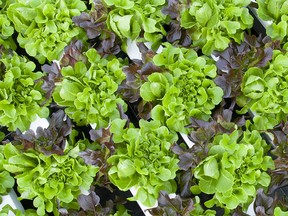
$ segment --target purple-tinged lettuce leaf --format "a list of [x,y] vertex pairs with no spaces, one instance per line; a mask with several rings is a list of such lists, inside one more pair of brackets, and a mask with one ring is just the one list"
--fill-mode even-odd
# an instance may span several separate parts
[[256,199],[254,203],[254,210],[257,216],[272,216],[274,211],[274,209],[276,206],[276,202],[275,198],[268,196],[267,196],[262,188],[261,188],[257,190],[257,194]]
[[76,62],[80,61],[85,62],[87,62],[87,58],[86,57],[83,53],[83,42],[79,40],[73,40],[69,45],[64,48],[64,52],[60,61],[61,68],[67,66],[74,66]]
[[262,38],[262,36],[257,37],[253,35],[252,36],[245,34],[244,41],[240,45],[234,42],[230,43],[228,48],[221,52],[215,52],[212,54],[219,58],[216,63],[218,70],[219,76],[215,79],[215,83],[223,89],[224,93],[224,98],[235,98],[241,94],[241,89],[240,91],[243,75],[249,67],[257,67],[264,68],[272,58],[273,53],[273,49],[280,49],[278,42],[272,42],[269,37]]
[[41,87],[46,93],[45,96],[46,101],[50,100],[52,96],[52,94],[56,86],[56,83],[61,81],[63,76],[62,75],[60,71],[61,70],[57,63],[55,62],[54,61],[51,65],[45,64],[42,66],[42,70],[48,74],[41,79],[43,79],[43,83]]
[[123,66],[123,71],[126,75],[126,79],[119,85],[118,91],[120,95],[121,95],[123,99],[129,101],[130,103],[134,103],[138,101],[140,97],[140,88],[142,85],[146,80],[149,75],[155,72],[161,72],[161,69],[150,62],[144,63],[142,61],[138,60],[134,60],[127,66]]
[[166,37],[167,41],[173,44],[177,44],[186,47],[190,46],[192,42],[191,37],[188,30],[181,27],[180,24],[175,21],[171,21],[169,25],[170,29],[167,33]]
[[84,159],[85,163],[99,167],[99,171],[96,176],[95,179],[96,184],[102,187],[106,187],[108,190],[112,191],[111,182],[110,183],[107,173],[108,175],[108,170],[110,167],[107,162],[107,160],[110,156],[114,154],[115,150],[114,142],[112,140],[112,136],[109,129],[105,129],[103,128],[97,130],[93,129],[89,131],[90,137],[90,138],[93,142],[93,149],[91,149],[87,148],[86,150],[79,153],[79,156]]
[[85,12],[83,12],[78,16],[73,17],[72,19],[74,23],[78,26],[82,28],[86,31],[87,35],[88,38],[91,39],[95,38],[101,35],[102,30],[107,28],[106,26],[106,22],[108,11],[107,7],[100,1],[94,1],[94,4],[92,5],[92,9],[89,14]]
[[78,202],[80,205],[81,209],[83,209],[83,211],[95,211],[95,207],[99,205],[100,203],[100,198],[94,191],[90,191],[92,192],[87,195],[84,195],[82,194],[77,198]]
[[162,13],[171,17],[171,19],[175,19],[180,16],[180,12],[179,9],[180,5],[178,0],[168,0],[168,5],[162,8]]
[[178,195],[177,194],[175,198],[170,198],[168,194],[164,191],[160,191],[158,199],[158,206],[154,208],[149,210],[149,213],[153,215],[154,216],[164,216],[175,215],[187,216],[195,209],[193,200],[191,199],[183,199]]
[[[18,130],[17,130],[14,136],[13,144],[18,145],[22,145],[24,151],[28,151],[33,149],[44,154],[48,156],[52,154],[63,155],[66,145],[66,140],[67,136],[71,133],[72,129],[72,123],[70,119],[66,116],[62,110],[53,113],[49,121],[49,125],[48,128],[37,127],[36,134],[31,130],[26,131],[28,132],[22,133]],[[66,120],[63,119],[66,118]]]
[[93,1],[92,8],[89,13],[83,12],[78,16],[73,17],[72,19],[75,24],[85,30],[88,38],[90,39],[90,43],[92,47],[96,49],[101,56],[106,56],[104,55],[112,54],[117,55],[121,50],[120,46],[122,42],[118,36],[113,32],[108,29],[106,24],[108,13],[109,15],[109,10],[106,5],[104,5],[102,1]]
[[200,198],[196,196],[197,197],[189,198],[184,198],[178,195],[177,194],[174,198],[170,198],[168,194],[164,191],[160,191],[158,201],[158,206],[149,210],[149,213],[154,216],[168,216],[172,215],[179,216],[197,216],[201,215],[202,216],[206,215],[208,216],[212,215],[216,215],[216,211],[208,209],[204,210],[200,203]]
[[97,194],[97,188],[91,187],[90,192],[87,196],[82,194],[78,196],[77,200],[80,207],[80,210],[75,210],[72,205],[71,208],[60,208],[59,211],[60,215],[63,216],[105,216],[109,215],[118,216],[128,216],[130,215],[124,205],[123,204],[127,201],[120,197],[116,196],[113,200],[110,199],[104,203],[104,201],[100,202],[100,198]]

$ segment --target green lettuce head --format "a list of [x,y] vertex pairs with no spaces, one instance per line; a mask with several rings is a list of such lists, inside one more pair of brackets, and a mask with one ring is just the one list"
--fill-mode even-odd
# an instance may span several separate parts
[[[14,186],[15,181],[13,177],[10,174],[10,173],[3,168],[4,159],[3,150],[4,145],[0,145],[0,195],[6,195],[10,189]],[[0,202],[1,204],[1,200],[0,198]]]
[[95,49],[91,49],[86,52],[86,54],[88,61],[87,65],[82,62],[78,62],[73,66],[75,67],[69,66],[62,68],[61,72],[63,76],[62,82],[58,83],[54,91],[53,96],[54,99],[57,104],[65,107],[65,113],[79,125],[96,124],[96,129],[107,127],[112,119],[121,117],[116,104],[122,105],[125,112],[127,108],[126,103],[118,96],[116,92],[120,83],[125,79],[125,75],[122,70],[120,61],[116,58],[110,59],[105,59],[100,56]]
[[73,24],[72,17],[78,15],[87,8],[84,2],[80,0],[30,0],[26,1],[22,0],[14,0],[16,1],[8,6],[7,13],[8,17],[14,25],[15,29],[18,33],[17,41],[22,48],[24,48],[29,55],[35,57],[40,63],[44,63],[46,61],[58,60],[63,51],[64,47],[70,43],[71,39],[75,37],[81,33],[81,29],[77,27]]
[[69,206],[73,208],[79,208],[77,201],[78,196],[83,193],[87,193],[99,168],[94,166],[84,164],[83,160],[78,156],[79,152],[79,146],[66,150],[64,155],[60,155],[54,154],[46,155],[31,149],[25,152],[22,151],[20,146],[15,146],[10,143],[4,146],[4,153],[5,160],[3,165],[4,169],[13,174],[17,182],[19,194],[21,194],[20,199],[26,199],[33,200],[33,204],[37,209],[37,215],[45,215],[45,212],[52,212],[56,215],[58,215],[58,206],[63,207]]
[[258,14],[260,18],[266,21],[270,21],[270,22],[266,28],[266,32],[268,36],[269,36],[274,40],[281,40],[287,42],[288,26],[288,2],[285,0],[257,0],[258,5],[259,7],[257,11]]
[[262,68],[254,67],[250,68],[245,72],[241,86],[242,96],[237,98],[237,102],[240,107],[244,107],[238,112],[242,114],[245,113],[250,109],[253,113],[254,111],[255,116],[253,120],[257,126],[256,128],[263,130],[268,129],[272,129],[276,125],[282,121],[280,120],[285,120],[288,113],[288,86],[287,82],[288,68],[288,54],[282,52],[278,50],[274,50],[273,56],[272,60],[268,63],[266,67]]
[[267,144],[262,138],[259,132],[255,130],[249,130],[250,126],[249,120],[246,125],[246,131],[236,130],[230,134],[223,134],[215,136],[207,157],[192,171],[195,177],[199,181],[198,185],[191,187],[192,192],[197,193],[200,191],[208,194],[212,194],[213,198],[205,203],[206,206],[210,208],[215,205],[225,208],[228,212],[238,206],[240,206],[246,209],[256,195],[256,190],[261,187],[268,187],[271,179],[267,172],[268,169],[274,169],[274,163],[271,157],[266,155],[270,147]]
[[113,135],[113,140],[115,143],[116,153],[108,159],[108,163],[112,165],[108,173],[111,182],[121,190],[127,191],[134,186],[138,189],[136,195],[130,200],[135,200],[139,201],[146,206],[151,207],[156,203],[160,190],[164,190],[172,194],[176,189],[176,185],[174,180],[178,166],[177,164],[179,160],[176,157],[170,150],[171,145],[178,140],[176,132],[170,132],[167,127],[161,125],[160,121],[152,121],[148,122],[142,119],[140,120],[139,124],[140,128],[125,128],[126,120],[117,119],[112,122],[110,130]]
[[11,49],[15,50],[16,49],[16,45],[12,37],[12,36],[14,32],[14,27],[9,19],[8,20],[7,13],[7,9],[9,5],[10,4],[14,1],[12,0],[3,0],[5,1],[0,1],[0,45],[2,45],[7,49],[11,48]]
[[169,23],[168,17],[162,13],[162,9],[166,4],[164,0],[154,0],[150,1],[142,0],[135,1],[125,0],[121,1],[115,0],[104,0],[110,10],[108,15],[107,24],[108,28],[112,30],[116,34],[124,41],[128,38],[134,40],[140,36],[143,31],[143,40],[152,42],[156,45],[160,45],[162,37],[166,34],[163,25]]
[[11,131],[15,131],[17,128],[23,131],[27,130],[32,122],[36,120],[37,116],[45,118],[49,115],[49,109],[42,104],[45,99],[45,95],[41,88],[41,82],[38,81],[44,74],[41,72],[34,72],[36,67],[34,63],[28,60],[24,57],[19,56],[14,52],[11,54],[0,54],[0,121],[0,125],[5,126]]
[[201,48],[204,54],[209,55],[215,50],[222,51],[227,48],[231,40],[232,39],[240,44],[244,38],[244,30],[251,28],[253,25],[253,17],[250,15],[247,7],[252,0],[194,0],[188,8],[182,12],[181,21],[181,26],[191,31],[190,35],[193,42],[193,46]]
[[222,101],[223,92],[221,88],[216,85],[213,80],[216,76],[216,67],[212,60],[205,57],[198,57],[196,52],[192,49],[180,48],[176,48],[169,44],[166,44],[166,46],[161,53],[154,56],[153,61],[156,65],[161,67],[166,72],[160,73],[159,71],[148,76],[148,81],[141,86],[140,90],[140,94],[144,101],[151,102],[156,105],[151,112],[151,117],[156,120],[158,120],[164,124],[170,129],[179,132],[185,132],[184,126],[189,124],[189,117],[195,117],[204,120],[208,120],[211,115],[211,110]]

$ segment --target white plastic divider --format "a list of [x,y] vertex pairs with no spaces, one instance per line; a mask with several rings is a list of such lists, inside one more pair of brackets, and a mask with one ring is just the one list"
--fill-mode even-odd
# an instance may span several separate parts
[[[6,205],[8,204],[9,205],[14,209],[17,209],[22,211],[23,213],[24,211],[24,209],[22,205],[18,199],[17,200],[17,196],[14,190],[15,189],[11,189],[9,193],[6,195],[2,196],[2,203],[0,205],[0,210]],[[9,211],[8,216],[15,216],[15,214],[13,212]]]

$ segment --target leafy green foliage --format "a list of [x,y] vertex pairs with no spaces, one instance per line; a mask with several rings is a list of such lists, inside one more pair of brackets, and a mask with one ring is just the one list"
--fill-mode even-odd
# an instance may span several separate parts
[[277,125],[281,120],[285,120],[286,116],[288,112],[288,108],[286,104],[288,91],[287,90],[287,83],[285,77],[287,76],[288,70],[287,60],[288,60],[288,52],[282,52],[279,50],[274,50],[272,60],[264,68],[252,67],[248,69],[243,77],[241,88],[243,95],[237,98],[237,103],[240,107],[244,107],[238,113],[246,113],[249,109],[257,115],[253,119],[254,123],[255,121],[256,128],[260,130],[273,128],[273,126]]
[[12,213],[13,212],[15,216],[36,216],[38,215],[35,209],[25,209],[23,213],[23,211],[19,209],[15,209],[13,208],[8,204],[4,206],[3,206],[0,211],[0,216],[6,216]]
[[287,164],[288,159],[287,150],[288,152],[287,137],[288,132],[287,129],[287,125],[288,123],[283,121],[272,129],[267,131],[271,134],[273,146],[275,147],[271,152],[274,157],[275,170],[270,171],[271,181],[268,190],[264,192],[263,190],[258,192],[255,203],[255,209],[263,214],[270,215],[274,215],[274,209],[279,206],[283,210],[288,210],[288,206],[287,193],[286,191],[288,187],[288,162]]
[[267,35],[271,37],[274,40],[278,40],[287,41],[288,25],[288,6],[287,1],[283,0],[257,0],[258,5],[259,7],[257,11],[258,14],[260,18],[266,21],[272,21],[272,23],[267,26],[266,31]]
[[6,195],[10,189],[14,186],[15,181],[14,179],[10,174],[10,173],[6,171],[3,167],[4,156],[3,153],[3,145],[0,145],[0,195]]
[[142,119],[140,120],[139,124],[140,128],[133,128],[131,124],[129,128],[124,128],[127,120],[115,119],[111,125],[110,130],[113,135],[113,140],[115,143],[115,154],[108,159],[108,163],[112,165],[108,173],[111,182],[121,190],[125,191],[134,186],[138,189],[136,195],[132,199],[140,202],[146,206],[150,207],[154,205],[159,195],[159,190],[164,190],[171,193],[176,191],[174,178],[176,177],[177,166],[178,160],[170,150],[172,144],[177,141],[177,137],[176,133],[170,132],[167,127],[161,125],[160,121],[152,121],[148,122]]
[[205,57],[198,57],[196,52],[192,49],[180,48],[174,48],[171,44],[166,44],[166,46],[163,50],[163,52],[154,56],[153,61],[155,65],[160,67],[165,72],[157,72],[148,76],[148,81],[141,86],[140,90],[140,94],[144,101],[150,102],[154,102],[155,107],[151,110],[151,117],[156,120],[160,121],[172,130],[184,132],[185,131],[184,126],[189,123],[189,117],[193,116],[200,119],[207,120],[210,118],[212,109],[222,101],[223,92],[221,88],[216,85],[213,80],[216,75],[216,66],[214,65],[212,60]]
[[127,0],[123,1],[113,0],[104,0],[104,3],[108,6],[109,10],[108,16],[106,22],[109,29],[111,30],[123,40],[129,38],[133,40],[137,39],[139,37],[143,38],[144,41],[149,41],[153,43],[156,48],[160,45],[162,37],[166,34],[165,30],[163,26],[164,24],[168,23],[168,17],[161,12],[162,7],[166,4],[164,0],[152,1],[143,0],[135,1]]
[[213,194],[213,198],[205,202],[206,207],[219,206],[229,210],[235,209],[239,205],[247,209],[248,205],[256,195],[256,189],[260,187],[268,187],[270,182],[271,178],[267,173],[267,169],[274,169],[274,164],[272,158],[266,154],[269,149],[269,147],[260,135],[258,131],[254,130],[250,131],[250,123],[246,122],[246,131],[235,130],[230,134],[223,134],[215,136],[212,144],[209,150],[208,155],[193,171],[195,178],[199,180],[199,184],[191,187],[192,192],[197,193],[199,190],[207,194]]
[[24,57],[19,56],[14,52],[10,54],[6,53],[0,54],[0,125],[7,126],[10,131],[15,131],[17,128],[23,131],[27,130],[32,122],[36,120],[37,115],[44,118],[49,115],[49,111],[46,106],[49,104],[43,104],[44,100],[44,93],[41,89],[41,82],[38,81],[44,74],[41,72],[34,72],[36,66],[33,62],[29,61]]
[[74,37],[81,33],[80,29],[75,26],[72,21],[72,17],[78,15],[87,8],[84,2],[80,0],[71,1],[67,0],[43,0],[45,1],[37,0],[31,0],[27,2],[24,2],[20,0],[15,0],[15,3],[9,5],[7,12],[8,17],[14,25],[15,30],[18,32],[17,40],[20,46],[25,49],[28,54],[36,58],[40,63],[44,63],[46,60],[51,61],[59,58],[64,48],[71,40]]
[[279,207],[276,207],[274,211],[274,215],[277,216],[288,216],[288,211],[281,211],[283,210]]
[[2,1],[4,2],[0,1],[0,45],[2,45],[7,49],[11,48],[11,49],[15,50],[16,49],[16,45],[12,37],[12,36],[14,32],[14,28],[11,23],[7,16],[7,7],[14,1],[12,0],[6,0]]
[[177,144],[172,147],[173,152],[178,155],[180,161],[179,161],[178,165],[181,172],[178,172],[178,182],[180,194],[183,197],[189,197],[193,196],[189,188],[197,183],[193,175],[195,174],[191,170],[195,169],[199,164],[203,160],[208,157],[208,153],[212,143],[215,136],[220,135],[226,133],[230,134],[237,128],[245,125],[245,121],[244,116],[240,116],[232,119],[234,106],[232,105],[229,109],[225,109],[222,107],[218,109],[213,112],[212,120],[208,122],[201,120],[193,118],[189,119],[191,123],[186,127],[192,128],[191,132],[188,134],[188,138],[193,142],[193,146],[191,148],[187,148],[186,145],[177,145]]
[[58,105],[65,107],[65,113],[79,125],[96,124],[96,129],[107,127],[110,121],[120,117],[119,111],[117,109],[117,103],[123,106],[125,111],[127,109],[127,105],[125,103],[116,93],[119,84],[125,79],[125,75],[122,71],[120,61],[116,58],[101,58],[95,49],[91,48],[85,54],[88,60],[86,64],[81,61],[76,62],[73,67],[71,66],[64,67],[60,70],[63,77],[61,82],[57,84],[56,88],[54,89],[53,98]]
[[189,6],[188,2],[184,4],[185,6],[181,13],[182,15],[180,19],[182,28],[183,27],[190,30],[190,34],[193,46],[201,48],[204,54],[209,55],[215,50],[221,51],[228,47],[228,45],[232,39],[239,44],[243,41],[244,30],[252,27],[253,23],[253,19],[246,7],[250,2],[250,0],[241,1],[235,0],[195,0]]
[[65,207],[69,206],[77,209],[79,206],[75,201],[79,195],[90,189],[94,177],[98,170],[98,167],[84,164],[84,162],[78,157],[79,149],[78,143],[74,148],[67,146],[63,155],[51,154],[47,156],[40,152],[30,149],[26,151],[21,150],[22,146],[20,145],[15,146],[10,143],[4,146],[3,155],[4,153],[5,160],[3,165],[4,169],[13,174],[17,180],[18,190],[21,195],[20,199],[33,199],[33,204],[37,209],[37,215],[45,215],[45,212],[52,212],[56,215],[58,215],[58,207]]

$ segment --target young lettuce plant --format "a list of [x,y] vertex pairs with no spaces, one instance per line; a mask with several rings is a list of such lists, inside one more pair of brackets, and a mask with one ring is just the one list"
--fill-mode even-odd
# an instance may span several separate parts
[[221,52],[213,52],[213,55],[218,58],[216,65],[218,69],[218,75],[215,79],[215,83],[220,86],[224,90],[224,94],[223,98],[230,98],[234,100],[241,95],[241,87],[242,81],[244,74],[250,67],[254,67],[263,68],[267,65],[272,58],[274,49],[280,49],[280,43],[276,42],[272,42],[271,38],[267,36],[263,38],[260,34],[259,38],[254,35],[250,35],[244,34],[244,41],[240,45],[235,42],[230,43],[228,48]]
[[259,7],[257,11],[258,14],[260,18],[266,21],[270,21],[271,23],[266,27],[266,31],[267,35],[271,37],[274,40],[280,40],[284,42],[287,42],[288,27],[288,2],[285,0],[257,0],[258,5]]
[[[77,141],[74,146],[69,146],[69,142],[67,141],[63,154],[59,155],[54,153],[50,154],[43,153],[38,151],[33,148],[23,149],[23,145],[14,145],[11,143],[6,144],[3,149],[3,154],[5,158],[3,166],[5,170],[13,174],[17,182],[18,190],[21,195],[19,199],[26,199],[33,200],[33,204],[37,209],[37,215],[45,215],[46,212],[53,212],[55,216],[60,214],[58,208],[64,207],[65,208],[79,209],[79,204],[77,204],[77,197],[81,194],[89,193],[88,192],[95,176],[99,169],[98,167],[90,165],[86,165],[83,160],[79,156],[79,146]],[[42,145],[50,145],[45,142],[45,136]],[[39,145],[39,143],[35,143],[35,145]]]
[[14,50],[16,49],[16,45],[12,37],[12,35],[14,32],[14,28],[11,23],[7,16],[7,7],[14,1],[12,0],[3,0],[5,1],[0,1],[0,41],[0,45],[3,45],[5,49],[9,49],[10,48]]
[[141,119],[139,123],[140,128],[135,128],[130,124],[130,128],[124,128],[126,120],[117,119],[112,122],[110,129],[115,145],[116,152],[107,160],[111,167],[108,173],[111,182],[121,190],[126,191],[135,186],[137,190],[136,196],[129,199],[140,201],[143,205],[150,207],[154,205],[159,195],[160,190],[164,190],[171,194],[176,191],[176,184],[174,180],[178,168],[177,164],[179,160],[176,157],[170,150],[171,145],[178,140],[176,132],[170,132],[167,127],[161,125],[160,121],[151,121],[149,122]]
[[15,181],[13,177],[10,174],[10,173],[3,168],[4,155],[3,154],[3,145],[0,145],[0,203],[2,202],[2,198],[1,195],[6,195],[9,191],[14,185]]
[[77,27],[73,24],[72,17],[80,14],[82,10],[83,12],[86,8],[84,1],[78,0],[73,1],[65,0],[31,0],[27,1],[19,0],[14,0],[16,1],[8,6],[7,13],[8,17],[14,25],[15,30],[18,32],[17,40],[20,46],[25,49],[28,54],[36,58],[40,63],[44,63],[46,60],[51,61],[59,58],[65,46],[68,45],[72,38],[73,38],[81,33],[81,29]]
[[125,112],[128,106],[116,93],[119,84],[125,79],[125,75],[121,69],[122,65],[117,58],[102,58],[95,49],[91,48],[86,52],[87,62],[86,64],[81,61],[75,63],[73,67],[71,66],[63,67],[61,73],[63,77],[61,82],[57,83],[53,93],[53,98],[58,105],[65,107],[65,113],[79,125],[96,124],[96,129],[102,128],[106,128],[113,119],[121,117],[117,108],[117,104],[122,105]]
[[161,53],[154,56],[153,61],[155,65],[163,69],[164,72],[155,72],[148,76],[148,81],[143,84],[140,89],[140,94],[144,101],[149,102],[153,102],[157,105],[151,110],[151,117],[156,120],[160,121],[170,129],[179,132],[185,132],[185,127],[189,122],[189,117],[194,117],[205,120],[209,119],[211,115],[211,110],[222,101],[223,92],[221,88],[216,85],[213,80],[216,76],[216,66],[211,59],[204,57],[198,57],[196,52],[192,49],[180,48],[176,48],[169,44],[166,44],[166,46]]
[[106,23],[109,29],[110,29],[124,41],[129,38],[129,39],[134,40],[141,36],[142,40],[152,42],[156,48],[160,45],[162,37],[166,34],[163,24],[168,24],[168,17],[161,12],[161,10],[166,3],[166,0],[151,1],[143,0],[135,1],[127,0],[123,1],[113,0],[103,0],[106,5],[109,6],[109,12]]
[[288,94],[286,78],[288,73],[288,67],[287,63],[288,59],[288,53],[278,50],[274,50],[272,60],[264,68],[252,67],[247,70],[243,77],[243,80],[241,86],[242,95],[237,98],[237,103],[240,107],[244,107],[238,113],[246,113],[249,109],[257,115],[252,119],[255,123],[257,129],[262,130],[271,129],[282,121],[280,120],[285,120],[288,113],[288,107],[287,103],[288,99]]
[[241,1],[237,0],[197,0],[194,1],[182,11],[182,15],[180,18],[181,26],[190,31],[193,46],[201,48],[204,54],[209,55],[215,50],[221,51],[228,47],[228,45],[232,39],[239,44],[243,41],[244,30],[249,29],[253,26],[253,18],[246,7],[252,0],[245,0]]
[[246,209],[256,195],[256,190],[261,187],[268,187],[271,179],[266,170],[274,168],[274,163],[271,157],[266,155],[269,148],[267,144],[262,138],[259,132],[255,130],[250,131],[251,125],[250,121],[246,121],[246,131],[235,130],[230,134],[226,134],[226,133],[215,136],[208,153],[208,157],[201,161],[197,167],[192,170],[195,178],[199,181],[197,185],[191,187],[191,191],[196,194],[202,192],[213,195],[212,199],[205,202],[205,205],[210,208],[215,205],[224,208],[227,214],[228,213],[239,206]]
[[112,54],[117,55],[121,50],[121,45],[122,43],[120,38],[110,29],[108,29],[107,22],[107,18],[109,14],[109,7],[101,0],[93,0],[89,13],[86,12],[82,12],[81,15],[73,17],[72,19],[75,24],[85,30],[90,43],[98,52],[102,56]]
[[36,67],[34,63],[28,60],[24,57],[19,56],[14,52],[10,53],[0,53],[0,125],[7,126],[9,131],[15,131],[17,128],[23,131],[27,130],[32,122],[36,120],[37,116],[45,118],[49,115],[49,110],[44,103],[44,92],[41,88],[41,82],[38,80],[45,75],[41,72],[36,72],[34,71]]

